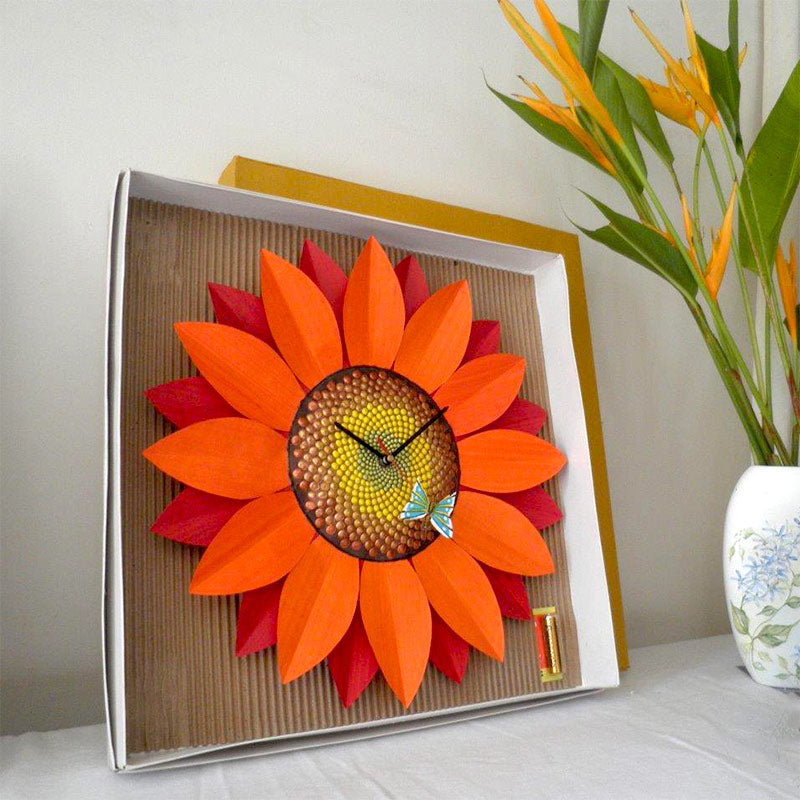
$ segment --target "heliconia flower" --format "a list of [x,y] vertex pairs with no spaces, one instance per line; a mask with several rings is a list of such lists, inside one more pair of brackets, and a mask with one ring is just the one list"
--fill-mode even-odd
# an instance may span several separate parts
[[797,277],[797,254],[794,241],[789,243],[789,260],[786,259],[779,245],[776,255],[776,269],[779,288],[790,334],[793,342],[797,347],[798,341],[797,318],[796,308],[798,300]]
[[[276,644],[282,682],[293,681],[326,660],[344,706],[354,703],[379,670],[403,706],[411,705],[430,662],[454,680],[462,680],[470,646],[501,662],[506,648],[502,616],[529,617],[523,577],[553,573],[553,559],[539,529],[555,523],[561,513],[541,486],[565,465],[565,456],[539,435],[545,410],[517,396],[526,370],[523,357],[499,353],[499,323],[473,319],[469,285],[462,279],[430,295],[418,263],[406,258],[395,270],[379,243],[370,237],[348,277],[322,250],[306,244],[299,269],[270,251],[261,251],[261,298],[229,287],[212,287],[218,322],[178,322],[176,332],[200,375],[150,389],[147,397],[179,427],[143,453],[156,468],[187,486],[155,523],[154,531],[173,540],[206,547],[188,589],[194,595],[241,595],[235,653],[241,657]],[[430,508],[407,517],[418,486],[425,489]]]
[[738,68],[741,68],[746,56],[748,51],[748,46],[746,42],[740,51],[738,55],[737,64]]
[[668,85],[664,86],[642,76],[638,76],[639,81],[646,91],[654,108],[657,112],[681,125],[690,128],[696,135],[701,131],[696,120],[697,103],[686,92],[679,90],[668,69],[666,70]]
[[681,0],[681,4],[684,20],[687,44],[689,51],[689,61],[694,68],[695,73],[700,80],[704,90],[708,94],[710,94],[710,90],[706,66],[697,46],[697,42],[696,35],[688,6],[687,0]]
[[726,267],[730,250],[737,185],[734,182],[722,225],[718,234],[712,237],[712,249],[705,273],[705,281],[712,298],[716,298]]
[[681,194],[681,198],[682,214],[685,233],[687,241],[687,249],[695,267],[699,272],[699,269],[694,242],[694,233],[693,226],[687,200],[685,195]]
[[707,117],[717,125],[721,125],[715,104],[709,92],[707,74],[704,62],[696,45],[696,40],[690,18],[685,17],[687,33],[687,39],[691,38],[689,42],[690,60],[690,68],[670,54],[633,10],[629,10],[634,21],[662,58],[678,85],[692,98]]
[[588,76],[572,51],[551,11],[543,0],[534,0],[538,14],[553,43],[552,45],[525,20],[515,6],[508,0],[498,0],[501,10],[511,26],[526,46],[540,62],[559,82],[570,97],[574,97],[609,137],[618,144],[622,139],[607,110],[597,97]]
[[596,142],[580,124],[578,120],[574,105],[562,106],[553,103],[536,84],[532,83],[521,77],[524,83],[537,95],[538,99],[517,95],[518,99],[527,105],[533,110],[562,127],[585,148],[600,166],[612,175],[616,175],[616,170]]

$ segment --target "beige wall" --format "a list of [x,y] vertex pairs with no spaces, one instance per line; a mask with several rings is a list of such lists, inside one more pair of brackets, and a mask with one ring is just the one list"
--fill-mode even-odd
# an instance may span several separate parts
[[[213,182],[231,155],[239,154],[568,229],[564,211],[583,221],[599,221],[574,187],[580,186],[623,208],[618,192],[600,175],[534,136],[484,89],[481,68],[498,88],[516,92],[516,73],[542,77],[490,2],[249,2],[192,4],[172,2],[11,2],[0,9],[2,227],[2,586],[2,712],[5,731],[75,725],[101,720],[100,626],[102,361],[107,209],[116,172],[126,167]],[[584,239],[583,254],[630,640],[633,646],[720,633],[726,629],[720,571],[722,517],[728,494],[748,458],[742,436],[687,313],[665,283]],[[660,63],[614,0],[604,42],[606,50],[634,70],[658,75]],[[750,42],[743,113],[747,132],[760,113],[760,4],[742,2],[742,39]],[[676,1],[634,0],[634,4],[673,49],[684,48]],[[696,27],[722,44],[726,3],[694,0]],[[562,0],[553,4],[558,16],[575,22],[575,2]],[[681,157],[692,157],[691,141],[679,131]],[[654,166],[656,186],[667,191],[667,180]]]

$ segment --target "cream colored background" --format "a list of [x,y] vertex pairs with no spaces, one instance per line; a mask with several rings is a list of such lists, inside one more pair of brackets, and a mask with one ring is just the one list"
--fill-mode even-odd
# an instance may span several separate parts
[[[599,221],[574,187],[582,187],[621,206],[619,193],[600,175],[536,137],[484,89],[481,69],[496,87],[516,92],[515,74],[542,75],[508,29],[492,1],[389,2],[40,2],[17,0],[0,5],[2,228],[2,595],[2,722],[5,733],[97,722],[102,717],[100,635],[102,365],[107,209],[116,173],[127,167],[213,182],[234,153],[567,229],[564,211],[583,221]],[[584,239],[582,247],[630,641],[632,646],[720,633],[726,629],[720,572],[722,516],[730,488],[748,460],[743,437],[688,315],[665,283]],[[628,67],[658,75],[659,63],[616,0],[610,12],[602,47]],[[745,70],[744,127],[749,134],[761,111],[761,5],[743,0],[742,39],[751,45]],[[684,48],[676,1],[636,0],[635,6],[672,49]],[[722,45],[726,3],[694,0],[698,31]],[[575,3],[561,0],[553,4],[558,17],[576,22]],[[692,157],[691,142],[680,133],[679,156]],[[668,184],[657,168],[655,182],[664,191]]]

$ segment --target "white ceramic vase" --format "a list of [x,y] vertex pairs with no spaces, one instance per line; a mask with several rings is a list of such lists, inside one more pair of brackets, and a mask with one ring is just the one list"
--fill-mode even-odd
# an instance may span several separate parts
[[754,680],[764,685],[798,689],[800,685],[800,467],[752,466],[743,473],[734,490],[727,509],[724,542],[724,577],[728,611],[735,639],[746,668]]

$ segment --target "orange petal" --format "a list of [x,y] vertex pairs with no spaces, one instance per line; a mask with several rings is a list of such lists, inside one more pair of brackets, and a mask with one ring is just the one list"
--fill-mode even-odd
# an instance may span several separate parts
[[411,560],[421,581],[431,605],[442,618],[456,633],[475,647],[493,658],[502,661],[504,654],[504,635],[501,616],[497,600],[488,579],[480,566],[467,552],[454,542],[440,536],[436,541]]
[[472,320],[471,299],[467,282],[462,280],[444,287],[428,298],[408,322],[395,363],[394,369],[430,392],[441,386],[455,371],[461,362],[469,340]]
[[285,438],[259,422],[239,417],[211,419],[188,426],[162,439],[144,451],[143,455],[162,471],[185,484],[209,493],[237,499],[248,499],[261,496],[288,486],[289,482],[286,442]]
[[359,560],[340,552],[324,539],[318,537],[311,544],[300,561],[286,579],[280,602],[278,620],[278,660],[283,683],[288,683],[311,669],[329,654],[350,626],[357,604],[359,588]]
[[289,430],[295,412],[304,395],[291,370],[274,350],[256,337],[228,326],[212,323],[184,322],[175,324],[176,331],[195,366],[229,404],[244,415],[281,430]]
[[384,676],[395,694],[406,707],[410,705],[422,681],[429,656],[431,641],[431,614],[426,594],[415,571],[407,561],[401,560],[387,563],[364,562],[361,575],[360,605],[362,618],[369,640]]
[[341,368],[342,364],[341,338],[334,310],[324,294],[306,274],[270,251],[261,250],[261,290],[269,326],[281,354],[302,383],[311,388],[329,374]]
[[440,408],[448,406],[446,417],[456,435],[463,435],[479,429],[492,422],[507,410],[520,390],[525,370],[525,359],[517,356],[504,354],[493,354],[474,359],[461,366],[435,394],[434,399]]
[[401,342],[405,321],[405,307],[401,288],[394,270],[386,254],[374,237],[370,237],[358,258],[349,278],[344,300],[343,314],[344,336],[348,357],[351,364],[391,367]]
[[458,445],[462,484],[468,487],[489,492],[514,492],[542,483],[557,473],[566,463],[566,457],[547,441],[520,431],[500,429],[493,429],[459,440]]
[[199,595],[213,595],[234,594],[258,588],[274,582],[286,575],[299,561],[309,546],[315,532],[303,514],[292,492],[282,492],[265,496],[251,502],[236,513],[220,531],[206,550],[196,569],[190,585],[190,592]]
[[453,540],[478,560],[495,568],[520,575],[541,575],[553,573],[554,567],[550,553],[540,533],[521,512],[499,498],[468,491],[460,491],[453,515]]

